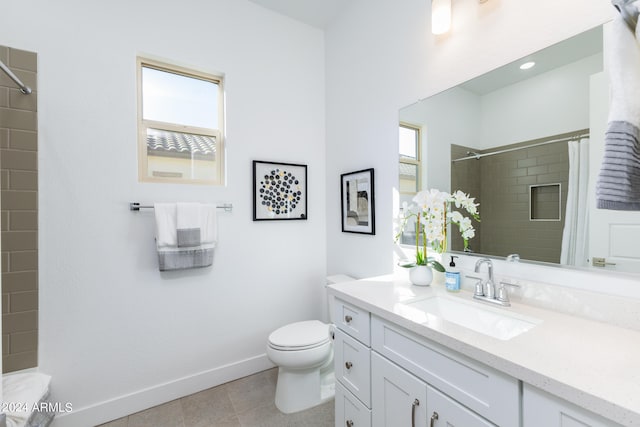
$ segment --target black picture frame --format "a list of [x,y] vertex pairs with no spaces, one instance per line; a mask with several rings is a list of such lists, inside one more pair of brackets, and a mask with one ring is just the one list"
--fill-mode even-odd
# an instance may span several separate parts
[[253,221],[287,220],[308,220],[307,203],[307,165],[278,162],[263,161],[253,160]]
[[375,235],[375,201],[374,168],[341,174],[341,205],[342,231],[344,232]]

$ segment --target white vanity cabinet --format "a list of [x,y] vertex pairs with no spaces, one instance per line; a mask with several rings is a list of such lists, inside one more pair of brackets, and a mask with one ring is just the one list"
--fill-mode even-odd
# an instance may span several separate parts
[[[426,417],[426,425],[430,425],[432,415],[437,412],[439,419],[451,420],[451,424],[433,421],[435,427],[444,425],[473,426],[495,425],[506,426],[520,426],[520,393],[518,380],[435,343],[392,323],[373,316],[371,323],[371,340],[373,352],[396,364],[400,370],[415,377],[428,385],[426,403],[422,408],[425,413],[420,415]],[[379,386],[384,383],[376,377],[381,374],[374,364],[372,368],[373,418],[378,419],[378,393],[385,393]]]
[[336,381],[335,410],[335,427],[371,427],[371,361],[370,338],[370,313],[337,298],[333,307],[333,319],[337,328],[334,335],[334,366]]
[[611,427],[620,425],[603,418],[598,415],[588,411],[525,383],[523,387],[523,427],[537,427],[541,426],[550,427]]

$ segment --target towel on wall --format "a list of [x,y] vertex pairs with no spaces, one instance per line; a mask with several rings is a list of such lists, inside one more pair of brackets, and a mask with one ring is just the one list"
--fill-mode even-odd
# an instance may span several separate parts
[[156,240],[159,265],[159,270],[164,271],[206,267],[212,265],[214,248],[217,242],[217,229],[216,206],[209,204],[194,204],[198,206],[189,206],[194,210],[188,210],[189,214],[197,209],[198,227],[190,227],[199,229],[199,244],[190,246],[179,246],[178,227],[179,210],[177,204],[173,203],[154,203],[156,222]]
[[614,17],[612,25],[612,36],[610,53],[608,58],[610,79],[610,107],[608,128],[605,137],[605,146],[603,159],[596,185],[596,193],[597,207],[601,209],[640,211],[640,95],[640,45],[636,36],[628,27],[621,15]]
[[201,245],[201,220],[200,216],[201,210],[201,205],[198,203],[178,203],[176,208],[177,219],[176,217],[177,225],[176,234],[178,247],[189,247]]

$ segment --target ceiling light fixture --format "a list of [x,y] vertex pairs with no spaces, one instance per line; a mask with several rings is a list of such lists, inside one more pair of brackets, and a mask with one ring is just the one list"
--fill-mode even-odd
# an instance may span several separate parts
[[432,22],[432,33],[435,35],[440,35],[448,32],[451,26],[451,0],[432,0],[432,8],[431,12]]
[[522,70],[526,70],[531,68],[536,65],[534,61],[528,61],[530,62],[526,62],[519,66],[521,67],[518,67]]

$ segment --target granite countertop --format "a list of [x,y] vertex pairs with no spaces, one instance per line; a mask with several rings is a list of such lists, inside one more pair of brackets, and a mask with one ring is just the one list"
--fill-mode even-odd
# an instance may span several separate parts
[[414,321],[403,302],[438,295],[465,300],[487,307],[487,303],[474,300],[471,292],[463,291],[456,293],[447,292],[442,285],[419,287],[410,285],[406,278],[390,275],[330,285],[328,289],[329,294],[367,310],[373,314],[501,371],[522,381],[618,423],[629,426],[640,426],[640,332],[553,311],[513,302],[511,307],[491,307],[490,310],[504,310],[520,316],[542,320],[536,327],[508,340],[502,340],[444,321],[421,323]]

